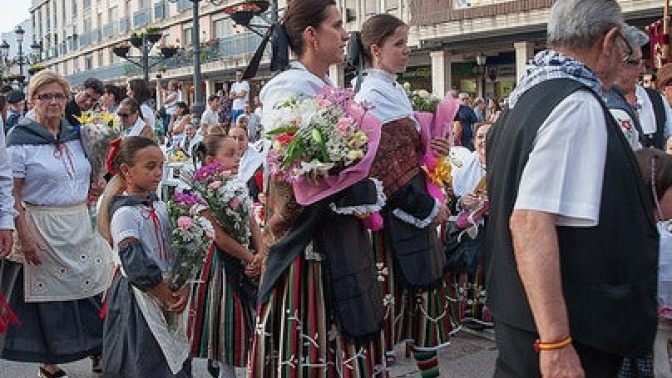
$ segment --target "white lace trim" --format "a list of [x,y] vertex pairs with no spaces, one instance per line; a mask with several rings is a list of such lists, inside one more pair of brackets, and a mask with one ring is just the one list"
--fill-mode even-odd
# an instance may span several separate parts
[[439,212],[441,205],[439,201],[435,199],[435,203],[433,208],[428,217],[423,219],[419,219],[398,208],[393,211],[393,215],[399,219],[407,223],[415,226],[419,228],[425,228],[429,225]]
[[376,190],[376,203],[372,204],[353,206],[343,207],[339,208],[333,202],[329,205],[332,211],[338,214],[347,215],[362,215],[375,212],[380,211],[385,204],[387,199],[383,191],[383,187],[382,182],[374,178],[367,178],[374,183]]

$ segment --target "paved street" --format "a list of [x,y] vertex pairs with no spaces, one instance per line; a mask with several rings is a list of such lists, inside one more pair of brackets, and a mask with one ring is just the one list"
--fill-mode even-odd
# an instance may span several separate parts
[[[453,337],[451,346],[443,349],[440,353],[441,377],[446,378],[484,378],[492,376],[496,354],[494,342],[483,337],[474,336],[465,332],[461,332]],[[0,378],[35,378],[37,374],[37,364],[24,364],[5,361],[0,361]],[[403,350],[400,346],[397,351],[398,358],[396,363],[391,369],[391,377],[418,378],[420,377],[412,358],[404,358]],[[63,369],[68,373],[69,378],[98,378],[98,375],[90,372],[90,363],[88,359],[73,363],[63,365]],[[205,368],[205,360],[195,360],[194,365],[194,378],[210,378]],[[245,377],[243,369],[238,372],[238,377]]]

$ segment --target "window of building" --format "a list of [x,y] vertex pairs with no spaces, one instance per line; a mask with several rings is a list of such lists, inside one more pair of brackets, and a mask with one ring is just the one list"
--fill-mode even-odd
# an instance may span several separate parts
[[84,0],[83,3],[83,7],[85,11],[88,10],[90,10],[91,6],[91,0]]
[[193,28],[189,27],[183,29],[183,36],[182,40],[184,41],[184,45],[185,47],[190,46],[193,44],[193,39],[192,32]]
[[78,1],[72,1],[72,19],[73,21],[77,19],[78,8],[77,5]]
[[222,38],[233,34],[232,25],[229,18],[224,19],[220,19],[213,22],[213,38]]
[[91,53],[89,53],[84,56],[84,64],[85,70],[92,70],[94,66],[93,65],[93,54]]

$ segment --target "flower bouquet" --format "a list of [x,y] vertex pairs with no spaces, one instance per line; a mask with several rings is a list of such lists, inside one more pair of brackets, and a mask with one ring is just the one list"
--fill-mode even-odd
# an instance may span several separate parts
[[120,126],[114,114],[107,112],[98,113],[92,112],[84,112],[79,116],[74,116],[80,123],[80,139],[85,153],[92,166],[91,182],[97,183],[101,180],[106,172],[106,160],[110,147],[110,142],[121,135],[121,131]]
[[169,285],[174,292],[188,283],[203,266],[204,260],[214,236],[214,231],[211,222],[197,213],[200,206],[205,205],[205,201],[196,194],[182,193],[176,193],[174,197],[166,203],[172,226],[172,240],[171,245],[173,256]]
[[199,168],[193,176],[192,187],[205,202],[224,231],[242,245],[248,245],[251,234],[249,223],[252,210],[252,202],[246,184],[242,182],[234,175],[224,170],[218,162]]
[[271,175],[291,183],[297,202],[305,206],[327,197],[366,178],[377,149],[380,138],[381,125],[379,120],[367,113],[368,107],[357,104],[354,100],[354,93],[349,89],[341,89],[325,86],[314,98],[291,98],[276,105],[274,109],[278,114],[266,135],[273,142],[267,158],[267,166]]
[[421,165],[427,176],[427,188],[430,195],[445,204],[445,196],[442,189],[451,181],[451,166],[447,159],[451,159],[450,155],[445,159],[437,159],[431,148],[431,140],[438,138],[448,138],[452,146],[451,133],[452,122],[459,106],[456,101],[449,96],[442,100],[425,90],[410,90],[410,85],[405,83],[404,88],[408,94],[415,116],[421,126],[421,137],[425,152],[421,159]]
[[280,175],[289,182],[309,179],[314,182],[356,163],[364,157],[367,150],[368,136],[360,127],[361,117],[357,118],[349,109],[353,100],[352,91],[335,89],[333,91],[321,93],[317,96],[299,101],[293,98],[278,104],[275,109],[281,109],[281,117],[275,129],[266,134],[272,139],[272,148],[269,154],[270,172],[275,175]]

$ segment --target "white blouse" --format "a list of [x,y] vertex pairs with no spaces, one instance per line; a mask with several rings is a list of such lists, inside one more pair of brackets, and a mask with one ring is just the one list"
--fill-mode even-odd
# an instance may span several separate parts
[[[170,244],[170,220],[164,203],[159,201],[153,202],[153,208],[159,221],[160,226],[159,230],[155,229],[152,219],[149,214],[149,208],[143,205],[131,206],[124,206],[120,208],[114,213],[110,223],[110,231],[114,245],[114,258],[116,263],[120,264],[118,252],[118,243],[126,238],[134,238],[139,240],[147,255],[157,263],[162,272],[169,272],[171,268],[171,260],[172,256]],[[165,252],[166,258],[161,258],[161,251]]]
[[79,139],[67,142],[62,148],[57,149],[55,145],[16,145],[8,147],[11,155],[13,178],[25,178],[20,195],[22,200],[33,205],[48,206],[69,206],[85,202],[87,198],[90,182],[91,166],[84,153]]

